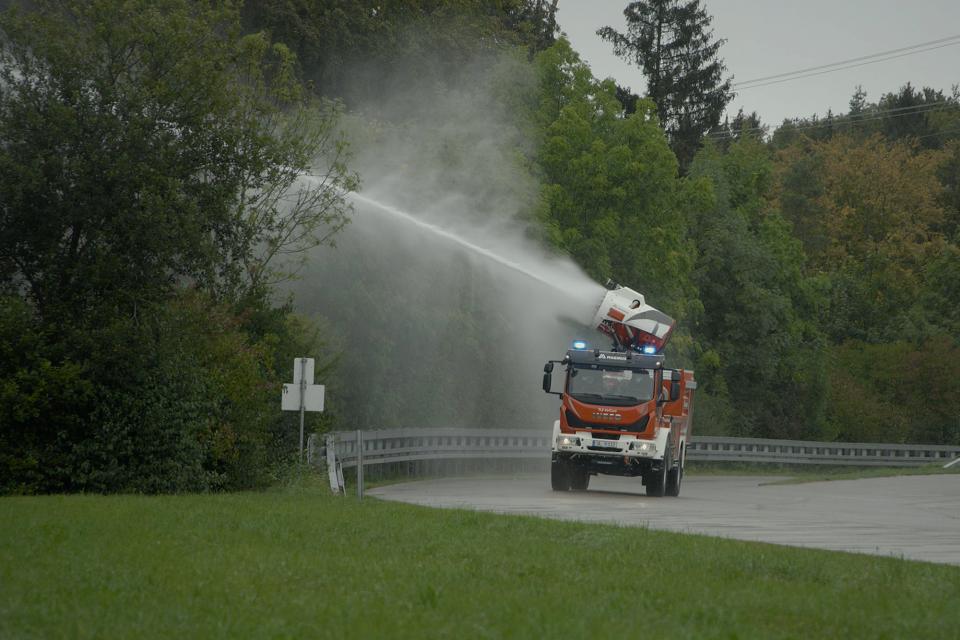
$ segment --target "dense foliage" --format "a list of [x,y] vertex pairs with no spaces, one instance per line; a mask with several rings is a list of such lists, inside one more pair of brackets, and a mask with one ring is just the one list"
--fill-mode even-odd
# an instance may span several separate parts
[[858,89],[849,116],[784,123],[767,142],[757,116],[741,114],[706,137],[685,178],[677,178],[676,164],[663,156],[664,135],[637,136],[652,116],[641,100],[635,115],[616,111],[616,85],[595,81],[562,40],[540,57],[542,103],[562,114],[552,123],[548,117],[537,159],[544,171],[543,204],[549,237],[600,279],[611,276],[632,283],[680,318],[684,328],[674,343],[674,356],[695,365],[702,384],[698,402],[698,432],[767,437],[941,443],[960,443],[960,404],[955,393],[958,290],[960,272],[957,197],[960,100],[929,89],[918,92],[909,86],[870,105]]
[[[0,326],[2,415],[0,423],[0,488],[7,491],[62,490],[179,490],[260,485],[287,450],[278,440],[281,420],[269,408],[278,393],[278,359],[308,337],[286,308],[273,308],[267,284],[283,275],[274,258],[327,241],[347,220],[343,192],[357,181],[346,169],[329,105],[314,105],[295,80],[290,52],[259,34],[243,36],[236,12],[212,3],[186,1],[99,0],[95,2],[42,2],[30,11],[3,14],[0,68],[0,284],[3,300]],[[318,162],[322,177],[306,185],[295,180]],[[292,208],[281,201],[296,193]]]
[[248,0],[243,7],[244,23],[252,30],[266,29],[276,39],[287,44],[297,53],[308,77],[322,94],[340,96],[350,105],[373,109],[376,104],[399,92],[407,92],[413,83],[420,91],[431,92],[456,80],[476,64],[489,64],[506,46],[522,46],[534,53],[552,44],[557,28],[557,0],[393,0],[387,2],[367,0]]

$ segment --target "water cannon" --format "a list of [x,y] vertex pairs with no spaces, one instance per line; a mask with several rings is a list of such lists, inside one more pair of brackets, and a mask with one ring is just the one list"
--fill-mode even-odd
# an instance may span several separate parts
[[613,340],[615,350],[648,354],[660,353],[669,339],[676,324],[674,319],[655,308],[646,304],[644,296],[635,290],[620,285],[609,279],[605,285],[608,290],[597,309],[592,324],[599,331]]

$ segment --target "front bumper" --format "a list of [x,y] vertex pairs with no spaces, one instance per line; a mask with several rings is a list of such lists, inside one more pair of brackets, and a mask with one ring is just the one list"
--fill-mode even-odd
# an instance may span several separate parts
[[645,460],[653,460],[662,459],[664,449],[654,440],[640,439],[631,437],[627,439],[611,440],[595,438],[590,433],[579,433],[575,434],[560,434],[555,437],[553,445],[553,452],[582,456],[613,456]]

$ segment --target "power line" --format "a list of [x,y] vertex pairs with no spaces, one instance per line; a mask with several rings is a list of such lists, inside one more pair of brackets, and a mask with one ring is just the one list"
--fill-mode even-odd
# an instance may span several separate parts
[[[852,126],[875,121],[925,113],[944,111],[947,109],[937,107],[949,104],[954,104],[952,100],[937,101],[938,102],[863,113],[865,117],[856,117],[859,113],[853,116],[841,114],[837,117],[843,120],[826,121],[804,124],[794,124],[792,129],[797,130],[813,129],[831,126]],[[769,128],[765,126],[725,131],[717,131],[706,134],[708,137],[716,139],[732,138],[742,133],[761,132]]]
[[737,91],[747,90],[791,81],[825,74],[868,65],[916,54],[951,46],[960,45],[960,40],[956,40],[945,44],[918,50],[859,63],[842,66],[821,71],[764,82],[748,86],[732,85]]
[[[852,119],[860,115],[865,116],[855,119],[858,121],[877,119],[876,116],[881,116],[905,111],[910,112],[918,112],[937,111],[934,107],[946,105],[952,105],[960,107],[960,102],[953,99],[946,99],[938,101],[925,103],[917,105],[910,105],[886,109],[872,110],[865,110],[856,114],[837,114],[836,118],[848,118]],[[770,125],[739,129],[734,130],[733,133],[759,131],[769,128]],[[716,131],[707,135],[729,135],[727,131]],[[808,125],[794,125],[800,128],[804,128]],[[799,119],[794,117],[793,121],[794,123]],[[814,126],[826,126],[819,123]]]
[[955,129],[950,129],[932,133],[921,136],[916,137],[916,140],[921,140],[927,138],[943,135],[960,134],[960,128],[953,128]]
[[[936,102],[874,111],[862,111],[863,117],[855,117],[861,114],[838,114],[837,118],[846,118],[842,120],[830,122],[825,121],[805,124],[799,124],[791,123],[795,129],[804,129],[843,124],[865,122],[916,114],[917,113],[925,113],[942,110],[934,108],[943,105],[954,104],[953,100],[945,100]],[[769,126],[762,126],[726,131],[715,131],[706,135],[721,137],[737,135],[742,132],[753,132],[766,130]]]
[[731,85],[735,88],[744,85],[752,84],[820,70],[847,64],[859,62],[873,58],[890,55],[943,43],[960,39],[960,34],[948,37],[895,49],[835,62],[833,63],[800,69],[795,71],[783,73],[742,81]]

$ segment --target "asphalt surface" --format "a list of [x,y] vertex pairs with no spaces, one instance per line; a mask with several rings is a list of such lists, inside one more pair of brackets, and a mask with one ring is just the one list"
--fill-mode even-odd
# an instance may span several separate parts
[[549,487],[549,477],[545,476],[450,478],[412,482],[381,487],[367,492],[380,498],[436,507],[462,508],[572,520],[613,523],[787,545],[884,555],[960,566],[960,475],[911,476],[784,485],[765,484],[778,479],[754,476],[686,476],[679,498],[646,498],[640,479],[594,476],[587,492],[554,493]]

